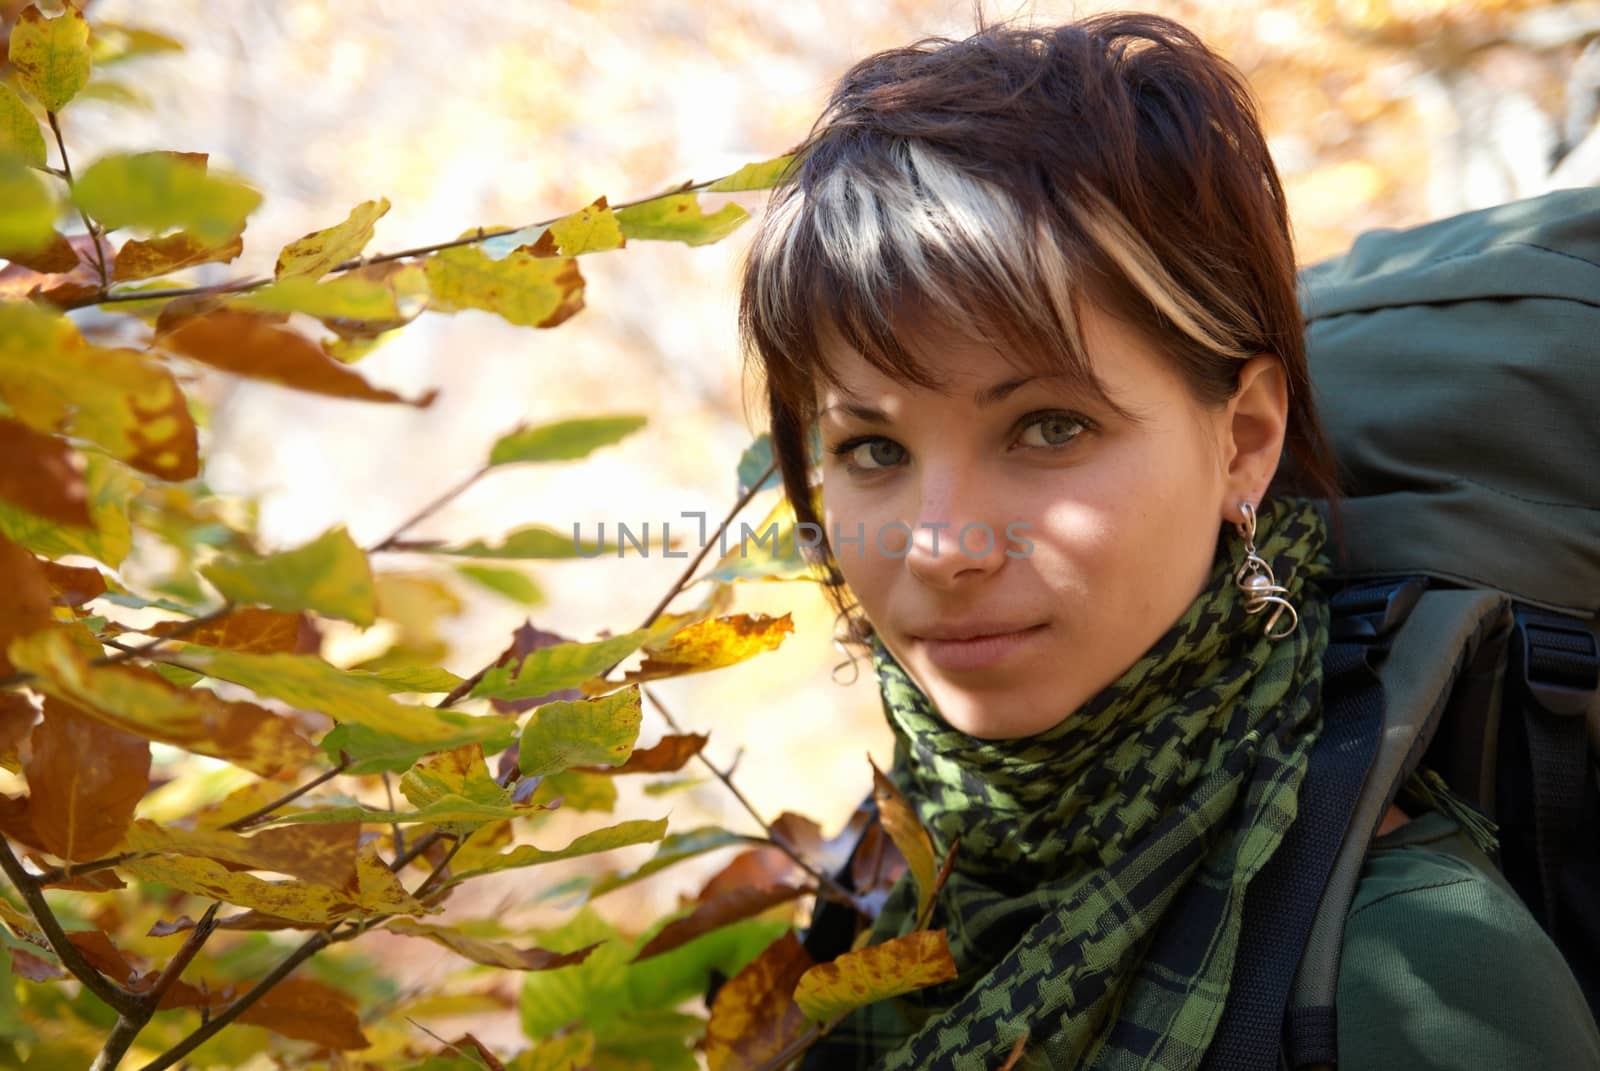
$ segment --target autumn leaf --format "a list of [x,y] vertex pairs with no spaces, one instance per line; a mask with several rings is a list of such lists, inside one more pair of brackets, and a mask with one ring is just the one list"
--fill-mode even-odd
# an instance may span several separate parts
[[787,177],[797,158],[796,154],[791,153],[770,160],[746,164],[731,174],[706,186],[707,192],[736,192],[769,189],[777,185]]
[[22,772],[18,756],[18,745],[29,736],[39,713],[30,697],[24,692],[16,690],[0,690],[0,766],[16,773]]
[[[231,300],[230,306],[279,313],[302,313],[316,318],[346,341],[370,340],[407,324],[423,312],[429,302],[425,271],[415,263],[385,262],[366,266],[320,281],[308,275],[290,275]],[[341,365],[349,362],[332,357]]]
[[205,897],[304,923],[327,924],[361,911],[346,890],[299,880],[267,881],[245,872],[231,870],[217,862],[200,857],[157,855],[136,857],[119,864],[120,869],[146,882],[158,882],[197,896]]
[[225,597],[235,602],[261,604],[280,611],[314,611],[368,628],[376,621],[376,593],[368,558],[350,537],[344,526],[338,525],[301,547],[259,557],[249,557],[239,554],[222,555],[198,569]]
[[8,85],[0,82],[0,155],[14,155],[30,166],[43,167],[47,160],[45,141],[38,121],[14,90]]
[[152,671],[129,665],[92,666],[62,628],[49,628],[12,640],[8,654],[17,668],[39,675],[33,686],[44,693],[75,703],[84,713],[116,729],[228,761],[267,777],[286,767],[298,767],[315,753],[289,721],[253,703],[225,701],[209,690],[176,688]]
[[957,971],[944,930],[924,930],[840,955],[836,960],[811,967],[800,978],[793,997],[808,1018],[817,1022],[827,1022],[862,1006],[955,979]]
[[476,584],[505,597],[524,607],[532,607],[544,604],[546,600],[544,593],[535,580],[515,568],[510,568],[465,563],[455,566],[455,572]]
[[58,210],[55,196],[37,172],[9,153],[0,153],[0,251],[25,255],[45,250],[52,245],[55,234],[54,225]]
[[[30,296],[33,285],[38,285],[42,291],[55,283],[53,279],[47,281],[44,277],[71,273],[81,266],[93,269],[92,256],[92,238],[88,235],[77,235],[70,239],[58,231],[53,231],[46,244],[32,250],[12,249],[0,249],[0,258],[12,261],[12,266],[0,272],[0,298]],[[18,270],[19,266],[34,274],[30,277],[27,273]],[[86,250],[91,259],[86,261],[82,255]],[[4,149],[0,147],[0,156],[4,156]]]
[[426,938],[478,963],[514,970],[532,971],[553,969],[580,963],[599,946],[598,942],[568,953],[557,953],[535,948],[520,949],[508,944],[477,938],[450,927],[419,923],[406,919],[396,919],[384,924],[384,928],[402,935]]
[[543,696],[559,689],[572,688],[602,672],[638,649],[649,638],[650,630],[641,629],[597,641],[560,643],[530,651],[523,657],[490,667],[470,694],[472,698],[515,700]]
[[32,305],[8,303],[0,307],[0,399],[10,406],[16,419],[44,433],[66,431],[99,444],[114,457],[165,480],[187,480],[198,473],[197,432],[184,395],[169,371],[143,353],[127,349],[107,349],[88,344],[70,320]]
[[671,922],[657,933],[635,956],[634,962],[667,952],[704,934],[729,924],[759,915],[779,905],[792,902],[808,892],[804,887],[779,884],[770,886],[755,886],[735,889],[698,901],[690,913]]
[[681,241],[694,247],[720,240],[739,227],[750,215],[737,204],[727,204],[711,215],[704,214],[697,196],[691,192],[664,196],[620,209],[615,214],[624,237],[635,239]]
[[[777,648],[793,630],[791,614],[786,613],[780,617],[740,614],[716,618],[690,625],[678,632],[662,647],[646,647],[646,655],[640,669],[625,673],[624,682],[638,683],[727,667]],[[599,682],[606,687],[615,687],[611,682]]]
[[0,496],[38,516],[65,524],[87,526],[92,522],[87,507],[82,459],[61,439],[39,433],[15,421],[0,417]]
[[150,742],[89,717],[69,702],[46,696],[42,720],[31,735],[32,752],[24,767],[30,790],[29,809],[35,831],[46,850],[65,860],[87,860],[106,853],[121,841],[137,805],[149,786]]
[[546,775],[538,784],[531,801],[559,807],[567,811],[612,813],[620,797],[615,782],[608,777],[578,769],[574,769]]
[[349,759],[349,773],[357,775],[386,771],[400,773],[408,769],[424,756],[440,749],[478,742],[489,752],[503,751],[515,741],[517,728],[515,720],[476,716],[439,709],[435,715],[442,724],[455,728],[454,734],[442,740],[420,742],[351,722],[341,723],[323,737],[320,746],[333,761],[343,755]]
[[54,619],[51,611],[52,595],[44,572],[39,562],[28,551],[0,536],[0,675],[9,675],[13,669],[6,650],[12,640],[49,627]]
[[627,415],[574,419],[527,428],[519,428],[496,441],[490,453],[489,466],[496,466],[515,463],[565,461],[582,459],[597,449],[613,444],[645,426],[649,419],[645,415]]
[[524,777],[542,776],[589,763],[617,766],[626,761],[638,736],[642,715],[640,695],[636,688],[628,688],[597,700],[548,703],[538,708],[523,730],[519,747],[519,767]]
[[390,204],[386,197],[362,202],[353,208],[345,220],[331,227],[312,232],[286,245],[281,251],[275,264],[274,273],[276,277],[302,276],[316,279],[326,274],[340,263],[358,256],[371,240],[376,221],[388,212]]
[[157,622],[141,629],[152,636],[171,636],[181,634],[182,643],[198,646],[231,650],[248,653],[315,653],[317,644],[310,618],[303,612],[286,612],[249,607],[241,607],[195,628],[182,621]]
[[233,261],[243,252],[243,242],[240,234],[220,242],[205,242],[186,232],[179,232],[146,240],[130,239],[116,253],[112,278],[114,282],[134,281],[162,275],[200,264]]
[[666,834],[667,822],[665,818],[656,820],[629,820],[610,827],[578,836],[564,848],[549,850],[522,844],[511,851],[492,856],[471,869],[457,869],[451,883],[457,883],[483,874],[549,863],[659,840]]
[[[782,497],[753,529],[741,524],[737,544],[730,539],[728,552],[722,556],[705,578],[722,581],[783,581],[813,578],[812,568],[798,535],[796,518],[787,497]],[[749,476],[753,480],[759,471]]]
[[137,818],[128,826],[122,848],[126,851],[203,858],[248,869],[272,871],[335,888],[357,885],[356,863],[359,823],[293,826],[266,829],[247,835],[219,829],[189,828]]
[[608,251],[624,247],[625,240],[616,217],[603,196],[585,208],[551,223],[537,241],[528,250],[536,255],[570,257],[592,252]]
[[798,981],[815,963],[791,929],[778,939],[717,991],[706,1030],[705,1049],[709,1071],[740,1071],[760,1067],[780,1054],[805,1031],[808,1021],[792,997]]
[[518,326],[555,327],[583,308],[584,281],[575,260],[568,258],[544,258],[517,249],[498,261],[477,247],[469,245],[443,250],[428,257],[424,264],[435,310],[444,311],[475,309],[491,312]]
[[543,525],[528,525],[507,533],[496,546],[480,540],[457,546],[429,546],[416,548],[426,552],[444,555],[481,558],[529,560],[571,559],[581,557],[592,558],[613,549],[615,544],[580,540],[573,535],[560,532]]
[[167,318],[167,322],[159,326],[155,341],[162,348],[229,372],[310,393],[371,402],[409,404],[423,409],[431,405],[438,392],[432,389],[411,401],[392,391],[372,386],[358,373],[328,356],[320,346],[265,314],[237,308],[219,308],[192,316]]
[[262,195],[238,178],[210,172],[203,155],[160,151],[109,155],[94,162],[78,177],[73,193],[76,204],[107,229],[127,227],[157,233],[178,230],[188,231],[201,244],[216,245],[228,242],[244,230],[247,218],[260,204]]
[[924,917],[935,894],[939,866],[931,839],[912,807],[898,788],[869,758],[874,774],[873,793],[884,829],[906,860],[918,891],[918,918]]
[[786,883],[798,869],[796,863],[782,850],[771,845],[760,845],[739,853],[704,885],[696,898],[696,902],[705,902],[747,888],[768,888]]
[[682,769],[688,762],[702,751],[709,738],[704,734],[667,735],[656,744],[648,748],[633,751],[625,763],[619,766],[605,766],[583,767],[584,772],[615,775],[636,774],[654,774],[675,772]]
[[88,82],[92,66],[89,44],[89,26],[82,13],[69,4],[60,16],[47,19],[35,4],[22,11],[11,31],[9,57],[22,87],[49,111],[60,111]]
[[0,534],[42,557],[55,558],[70,554],[82,554],[113,566],[120,565],[131,549],[131,528],[128,515],[130,501],[144,486],[127,468],[102,454],[92,453],[86,456],[85,482],[92,527],[71,526],[49,521],[0,499]]
[[634,883],[686,860],[731,846],[748,844],[751,838],[716,826],[708,826],[666,836],[661,842],[653,856],[638,867],[630,871],[614,873],[597,879],[590,885],[589,896],[593,898]]
[[240,1016],[237,1021],[260,1026],[286,1037],[312,1042],[337,1050],[365,1049],[371,1043],[362,1032],[352,997],[329,985],[309,979],[291,977],[280,982]]

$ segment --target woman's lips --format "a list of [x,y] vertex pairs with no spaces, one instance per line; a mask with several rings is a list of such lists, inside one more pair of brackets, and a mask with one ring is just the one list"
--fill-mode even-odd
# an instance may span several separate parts
[[992,668],[1015,656],[1021,649],[1037,641],[1048,624],[1040,624],[1023,630],[962,640],[943,640],[919,638],[918,642],[923,646],[930,661],[943,670],[951,672],[969,671]]

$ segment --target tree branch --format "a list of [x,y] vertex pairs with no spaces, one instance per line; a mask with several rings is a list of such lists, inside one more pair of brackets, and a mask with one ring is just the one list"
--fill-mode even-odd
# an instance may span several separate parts
[[376,553],[392,549],[403,534],[463,493],[479,479],[490,471],[492,466],[484,464],[457,484],[424,506],[401,524],[383,540],[369,549],[367,553]]
[[215,929],[215,919],[221,903],[213,902],[199,922],[150,988],[140,995],[139,1008],[121,1015],[89,1071],[114,1071],[143,1028],[158,1009],[164,996],[181,975]]
[[85,987],[102,1001],[123,1015],[138,1007],[137,997],[109,980],[95,969],[68,938],[56,918],[35,878],[28,874],[11,849],[8,839],[0,835],[0,866],[22,896],[45,937],[61,962]]
[[[110,284],[109,274],[98,228],[80,207],[79,215],[87,230],[93,244],[96,265],[100,283],[100,296],[105,296]],[[75,193],[75,182],[57,116],[54,111],[47,111],[46,116],[56,142],[62,165],[61,174],[71,191]]]
[[348,757],[341,757],[340,762],[335,766],[319,774],[311,780],[263,806],[249,813],[220,826],[220,830],[241,831],[258,823],[277,810],[344,772],[350,765]]

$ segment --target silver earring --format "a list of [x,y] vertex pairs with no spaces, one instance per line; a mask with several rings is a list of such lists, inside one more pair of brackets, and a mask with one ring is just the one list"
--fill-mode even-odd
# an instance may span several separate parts
[[[1298,615],[1292,604],[1285,597],[1289,590],[1277,582],[1268,563],[1258,555],[1254,542],[1256,531],[1256,511],[1248,501],[1240,504],[1242,520],[1234,523],[1245,545],[1245,557],[1234,577],[1234,583],[1245,598],[1245,613],[1253,615],[1272,609],[1263,632],[1269,640],[1284,639],[1297,629]],[[1275,629],[1285,612],[1289,615],[1286,628]]]

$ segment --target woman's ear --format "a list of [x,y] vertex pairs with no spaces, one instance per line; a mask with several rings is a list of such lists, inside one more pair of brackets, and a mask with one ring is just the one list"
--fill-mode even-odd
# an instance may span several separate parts
[[1227,403],[1224,423],[1227,495],[1222,505],[1222,520],[1238,521],[1238,505],[1242,500],[1258,505],[1276,472],[1283,448],[1288,414],[1287,381],[1281,360],[1274,354],[1261,354],[1246,361],[1240,372],[1238,392]]

